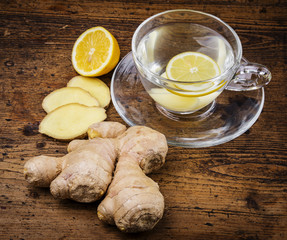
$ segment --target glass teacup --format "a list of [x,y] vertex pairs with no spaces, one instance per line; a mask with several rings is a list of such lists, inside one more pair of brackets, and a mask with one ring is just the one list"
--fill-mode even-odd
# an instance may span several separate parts
[[[163,113],[168,116],[175,119],[192,114],[201,109],[210,109],[216,98],[221,94],[224,89],[239,91],[253,90],[258,89],[268,84],[271,79],[271,74],[265,66],[254,63],[249,63],[246,59],[242,57],[242,46],[239,38],[235,31],[227,24],[215,16],[202,12],[190,10],[171,10],[152,16],[139,25],[134,34],[132,40],[132,51],[135,64],[140,76],[141,81],[145,89],[157,104],[157,108]],[[215,77],[196,80],[192,80],[185,78],[184,80],[172,79],[167,72],[171,59],[183,53],[205,56],[211,60],[218,73]],[[191,62],[190,71],[198,71],[197,67],[193,67]]]

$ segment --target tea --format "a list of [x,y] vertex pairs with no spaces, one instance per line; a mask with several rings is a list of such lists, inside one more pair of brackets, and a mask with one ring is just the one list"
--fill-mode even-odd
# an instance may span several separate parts
[[[234,63],[234,55],[231,47],[224,37],[215,31],[199,24],[181,23],[170,23],[157,27],[145,35],[141,40],[137,48],[137,55],[139,59],[144,65],[146,69],[155,74],[168,78],[166,74],[166,67],[171,59],[177,55],[186,52],[192,52],[201,53],[213,59],[219,67],[221,73],[230,68]],[[142,81],[144,86],[151,97],[159,104],[169,110],[176,112],[193,112],[202,108],[212,102],[221,92],[225,83],[223,78],[224,85],[212,89],[212,84],[210,85],[203,83],[195,83],[185,84],[183,89],[171,90],[168,87],[164,88],[158,86],[148,78],[152,77],[147,74],[147,79]]]

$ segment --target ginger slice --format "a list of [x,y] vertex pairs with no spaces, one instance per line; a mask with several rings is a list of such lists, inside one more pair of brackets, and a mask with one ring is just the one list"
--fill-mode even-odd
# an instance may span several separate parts
[[94,123],[102,121],[106,119],[106,114],[104,108],[96,107],[89,107],[81,104],[75,103],[70,103],[57,108],[51,112],[47,114],[40,124],[39,128],[39,132],[47,135],[56,139],[63,140],[69,140],[83,136],[85,136],[89,126]]
[[48,113],[61,106],[71,103],[77,103],[82,104],[88,106],[99,106],[99,104],[98,100],[90,95],[90,93],[81,88],[77,87],[63,87],[52,92],[43,99],[42,105],[43,109]]
[[97,99],[101,107],[106,108],[109,104],[111,99],[110,94],[110,90],[109,88],[104,82],[97,78],[93,78],[80,76],[77,76],[73,78],[67,83],[68,88],[69,87],[79,87],[89,92],[93,97]]

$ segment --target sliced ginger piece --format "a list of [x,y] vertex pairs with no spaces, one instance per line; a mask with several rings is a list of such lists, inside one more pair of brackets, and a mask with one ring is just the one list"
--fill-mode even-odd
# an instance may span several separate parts
[[39,128],[39,132],[47,135],[56,139],[63,140],[69,140],[85,136],[89,126],[96,122],[100,122],[106,119],[105,109],[100,107],[89,107],[81,104],[75,103],[70,103],[57,108],[49,113],[45,117],[40,124]]
[[79,87],[89,92],[93,97],[97,99],[101,107],[106,108],[109,104],[111,99],[110,94],[110,90],[109,88],[104,82],[97,78],[93,78],[80,76],[77,76],[73,78],[67,83],[68,88],[69,87]]
[[43,99],[42,105],[43,109],[48,113],[61,106],[71,103],[77,103],[82,104],[88,106],[99,106],[99,104],[98,100],[90,95],[90,93],[81,88],[77,87],[63,87],[52,92]]

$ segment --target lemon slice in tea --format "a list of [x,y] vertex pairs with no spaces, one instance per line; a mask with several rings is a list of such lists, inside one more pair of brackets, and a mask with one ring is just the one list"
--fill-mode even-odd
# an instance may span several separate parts
[[193,98],[182,96],[176,95],[178,94],[173,94],[166,89],[162,88],[153,88],[149,91],[149,95],[153,98],[155,102],[159,103],[162,106],[170,110],[175,111],[193,111],[199,108],[196,106],[198,106],[199,102],[198,98]]
[[210,90],[214,85],[213,82],[204,82],[194,83],[200,81],[204,81],[215,77],[220,75],[220,69],[216,62],[213,59],[206,55],[198,52],[184,52],[175,56],[171,59],[167,65],[166,70],[166,75],[168,79],[175,80],[182,83],[173,84],[176,89],[183,90],[184,91],[177,91],[169,90],[173,93],[183,96],[193,96],[191,97],[199,96],[203,96],[211,93],[217,90],[222,87],[221,83],[218,88]]

